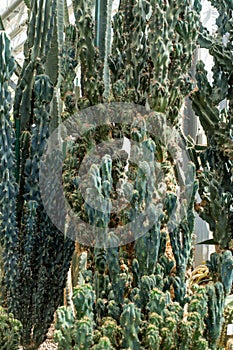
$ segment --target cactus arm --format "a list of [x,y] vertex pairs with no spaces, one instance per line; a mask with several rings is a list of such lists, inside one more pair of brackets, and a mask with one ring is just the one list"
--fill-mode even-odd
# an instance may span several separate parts
[[113,1],[112,0],[108,0],[107,3],[107,15],[106,24],[105,43],[105,49],[104,62],[103,77],[105,89],[104,92],[104,98],[108,100],[111,91],[110,86],[110,72],[108,64],[108,61],[111,50],[111,17]]
[[95,6],[95,46],[99,48],[100,57],[103,61],[104,60],[105,52],[105,40],[107,24],[107,15],[108,1],[106,0],[102,0],[104,1],[97,0]]
[[221,327],[223,323],[224,300],[224,296],[223,285],[219,282],[217,282],[213,285],[211,285],[207,287],[208,302],[207,301],[208,312],[208,316],[205,321],[207,326],[207,330],[208,338],[210,346],[211,349],[215,349],[217,341],[221,333]]
[[138,337],[139,328],[141,315],[140,309],[136,308],[134,304],[135,303],[129,303],[128,305],[124,305],[120,320],[123,331],[123,344],[122,344],[124,348],[131,348],[136,350],[140,349],[140,345]]
[[64,24],[66,28],[68,25],[70,25],[69,15],[69,11],[67,3],[67,0],[65,0],[64,3]]

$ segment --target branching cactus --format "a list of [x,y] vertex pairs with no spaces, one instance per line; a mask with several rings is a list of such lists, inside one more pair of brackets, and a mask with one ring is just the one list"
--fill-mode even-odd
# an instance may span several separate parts
[[218,17],[216,20],[217,29],[213,36],[209,34],[206,28],[202,28],[199,37],[199,42],[201,46],[209,50],[210,55],[213,57],[214,65],[212,69],[213,75],[213,82],[209,84],[203,62],[198,62],[196,72],[196,77],[198,89],[192,96],[193,109],[199,117],[207,137],[208,145],[204,151],[199,151],[200,155],[199,168],[199,190],[202,200],[198,209],[200,216],[209,223],[215,243],[220,245],[220,248],[229,249],[232,236],[232,225],[233,221],[232,205],[233,201],[232,192],[232,114],[232,34],[232,3],[224,1],[213,1],[210,3],[218,10]]
[[[161,112],[166,112],[172,122],[176,122],[183,99],[183,95],[191,93],[192,85],[189,80],[187,72],[191,64],[192,54],[195,44],[197,33],[197,13],[193,10],[189,1],[172,2],[154,1],[149,2],[145,0],[141,2],[135,1],[121,1],[118,13],[115,15],[114,26],[115,35],[113,39],[113,52],[110,58],[110,64],[112,84],[112,91],[115,99],[122,101],[133,101],[136,103],[144,104],[148,102],[152,109]],[[138,89],[138,82],[140,82],[140,89]]]
[[[213,81],[210,83],[207,78],[207,74],[203,62],[198,62],[196,69],[197,91],[191,96],[193,108],[196,113],[199,117],[207,137],[207,147],[201,150],[196,147],[199,158],[197,164],[199,184],[199,191],[202,200],[196,207],[199,214],[203,219],[207,221],[213,234],[213,239],[214,243],[224,249],[220,254],[214,253],[207,264],[212,278],[216,283],[207,287],[208,299],[208,316],[205,320],[207,327],[207,338],[211,349],[217,348],[217,342],[223,321],[221,317],[223,308],[222,292],[223,288],[226,294],[230,293],[232,288],[232,253],[231,249],[232,231],[232,205],[233,201],[232,172],[232,55],[232,3],[223,1],[211,1],[212,6],[216,8],[218,12],[218,17],[216,20],[217,29],[212,37],[206,28],[202,28],[199,35],[199,39],[200,46],[209,50],[210,55],[212,55],[214,64],[212,69],[213,75]],[[212,313],[215,307],[214,316]]]
[[55,339],[59,344],[59,349],[64,349],[69,350],[73,349],[74,343],[78,348],[86,350],[90,349],[90,348],[93,343],[93,336],[94,324],[93,315],[94,293],[90,285],[87,284],[82,286],[78,287],[74,290],[73,300],[75,308],[75,315],[70,307],[62,307],[58,309],[57,316],[56,326],[57,330],[55,332]]

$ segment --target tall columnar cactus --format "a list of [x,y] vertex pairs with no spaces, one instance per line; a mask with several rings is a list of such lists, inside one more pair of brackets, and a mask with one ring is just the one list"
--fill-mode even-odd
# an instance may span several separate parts
[[215,349],[217,344],[216,344],[221,332],[221,328],[223,321],[224,301],[224,297],[223,286],[220,282],[216,282],[216,284],[208,286],[207,288],[208,302],[208,317],[206,318],[207,332],[207,338],[209,341],[210,347],[211,349]]
[[10,117],[11,101],[11,96],[9,90],[9,82],[14,70],[14,60],[11,53],[10,45],[10,41],[6,34],[1,31],[0,34],[1,58],[0,63],[1,67],[0,78],[0,97],[1,101],[0,118],[0,160],[1,164],[0,169],[0,190],[1,194],[0,207],[0,216],[1,244],[4,248],[4,260],[5,282],[8,287],[8,301],[11,312],[19,307],[19,292],[17,286],[19,275],[18,268],[18,250],[19,246],[18,231],[16,219],[16,197],[18,193],[18,186],[15,180],[14,173],[15,166],[14,147],[14,131],[12,127],[12,122]]
[[[25,348],[37,348],[44,340],[48,329],[53,320],[55,310],[63,302],[63,290],[75,244],[54,226],[48,216],[43,206],[39,186],[39,179],[40,161],[50,132],[60,119],[59,109],[62,103],[58,98],[62,80],[60,56],[67,55],[66,49],[62,49],[63,37],[63,15],[64,1],[46,0],[37,0],[30,3],[30,16],[26,42],[24,48],[25,60],[15,93],[13,113],[14,121],[13,126],[10,116],[10,95],[8,90],[9,80],[13,72],[14,64],[9,47],[9,39],[1,31],[1,71],[0,75],[1,91],[1,118],[0,122],[1,134],[0,138],[1,166],[0,174],[1,182],[1,204],[0,211],[1,239],[4,249],[5,281],[7,293],[7,305],[12,313],[21,321],[23,326],[22,341]],[[54,66],[51,69],[51,60]]]
[[[223,306],[222,296],[224,287],[225,293],[230,293],[232,289],[232,233],[233,215],[232,211],[233,197],[232,174],[232,57],[232,11],[233,7],[232,2],[224,1],[216,1],[212,0],[210,4],[218,10],[218,16],[216,20],[216,32],[211,36],[206,28],[201,28],[198,40],[201,47],[208,49],[214,63],[212,68],[213,76],[212,82],[208,81],[204,63],[200,60],[197,64],[196,71],[197,89],[191,96],[193,108],[199,118],[207,137],[207,145],[204,150],[197,146],[196,167],[197,165],[199,184],[199,192],[201,196],[201,201],[196,207],[199,214],[203,219],[207,221],[213,234],[213,240],[215,244],[220,246],[223,251],[219,254],[215,253],[211,255],[210,261],[207,262],[211,277],[216,283],[212,286],[208,287],[207,291],[209,298],[208,304],[209,312],[209,316],[206,320],[207,328],[207,336],[209,340],[211,348],[215,349],[223,321],[221,317]],[[212,314],[213,306],[215,309],[215,315]]]

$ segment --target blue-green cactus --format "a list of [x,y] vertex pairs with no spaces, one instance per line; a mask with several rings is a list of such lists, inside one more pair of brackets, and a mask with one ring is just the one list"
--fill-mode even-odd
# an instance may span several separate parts
[[[4,274],[5,283],[8,289],[8,302],[9,310],[12,312],[19,308],[19,291],[18,287],[19,272],[18,268],[19,250],[19,243],[17,223],[16,212],[16,197],[18,193],[18,184],[16,183],[14,173],[16,164],[15,163],[14,145],[15,137],[10,114],[11,104],[11,96],[9,90],[9,82],[14,70],[14,60],[11,54],[10,41],[5,32],[1,31],[0,34],[0,45],[1,49],[0,64],[0,135],[0,190],[1,194],[0,205],[0,233],[1,244],[4,248]],[[14,316],[19,317],[18,312]]]
[[14,97],[14,105],[13,110],[14,124],[10,118],[10,96],[7,86],[14,69],[14,62],[11,56],[9,40],[5,33],[1,32],[1,72],[0,77],[1,89],[1,119],[0,123],[1,133],[0,145],[1,159],[1,191],[4,195],[1,199],[1,214],[0,221],[2,237],[2,242],[4,246],[5,282],[7,291],[7,304],[11,312],[21,321],[23,326],[22,340],[23,346],[38,347],[43,341],[49,327],[53,320],[53,314],[62,301],[66,277],[73,251],[73,242],[64,236],[52,223],[45,212],[40,195],[39,180],[40,161],[44,151],[51,125],[51,107],[54,101],[54,95],[56,80],[52,81],[51,72],[46,64],[54,48],[50,50],[54,27],[59,22],[54,18],[61,15],[59,8],[60,2],[38,0],[30,4],[30,18],[27,33],[27,39],[24,47],[25,61],[19,77]]
[[55,339],[59,344],[59,349],[72,349],[74,343],[81,349],[89,350],[93,342],[94,316],[93,309],[95,294],[90,284],[85,284],[75,289],[74,288],[73,301],[75,308],[75,315],[71,307],[60,307],[57,312],[57,320],[55,325],[56,329],[55,334]]
[[208,302],[207,300],[208,313],[205,322],[207,326],[207,337],[211,349],[215,349],[216,347],[217,341],[220,335],[221,331],[221,329],[224,319],[223,320],[224,302],[225,298],[224,297],[224,290],[223,286],[220,282],[216,282],[215,284],[207,286],[207,290]]
[[221,281],[224,287],[225,293],[228,294],[231,292],[233,279],[233,259],[231,251],[225,251],[219,254],[217,253],[212,253],[209,260],[206,263],[209,269],[211,275],[214,281]]
[[122,315],[121,313],[120,323],[123,330],[123,339],[122,344],[123,348],[141,349],[140,348],[140,343],[138,338],[138,334],[140,326],[141,316],[141,311],[139,308],[135,307],[134,303],[131,303],[124,305]]
[[[201,328],[205,329],[204,320],[207,312],[201,292],[197,297],[198,303],[204,308],[196,310],[189,296],[190,291],[187,287],[186,267],[191,266],[194,223],[193,205],[198,183],[194,179],[195,168],[192,164],[188,164],[189,175],[184,184],[186,197],[190,199],[188,204],[185,200],[180,206],[176,192],[179,176],[171,160],[174,147],[165,140],[162,135],[152,135],[150,126],[167,125],[168,121],[176,128],[180,114],[180,110],[185,98],[192,90],[194,85],[189,75],[193,51],[196,44],[200,2],[195,0],[195,8],[190,1],[181,2],[145,1],[124,0],[120,2],[119,8],[113,19],[113,39],[111,53],[108,58],[110,80],[104,81],[108,94],[108,101],[129,102],[139,103],[161,113],[153,113],[134,118],[129,126],[113,124],[104,119],[103,126],[91,126],[74,144],[68,152],[64,166],[63,178],[67,199],[77,215],[93,226],[93,232],[102,232],[96,242],[116,242],[115,248],[102,246],[90,247],[90,235],[86,249],[89,274],[89,280],[96,294],[94,306],[95,334],[93,348],[160,348],[167,349],[178,348],[185,340],[190,331],[194,342],[190,341],[190,348],[197,346],[199,340],[203,349],[208,346]],[[103,100],[102,70],[99,65],[98,49],[103,53],[103,48],[94,48],[95,38],[93,18],[91,14],[92,6],[91,2],[83,3],[74,2],[75,13],[79,39],[77,56],[81,63],[81,95],[76,106],[81,109]],[[86,154],[87,158],[94,148],[103,141],[112,145],[102,149],[101,156],[97,157],[98,161],[87,161],[87,178],[79,174],[79,168]],[[114,138],[127,137],[131,145],[130,156],[120,160],[114,153]],[[138,228],[132,221],[144,212],[146,207],[147,214],[144,226],[148,225],[148,231],[134,242]],[[122,243],[120,235],[115,234],[114,229],[131,224],[131,243],[118,247]],[[128,204],[116,214],[113,209],[113,202],[121,192],[127,198]],[[167,185],[167,194],[162,204],[157,206],[162,193],[159,186],[153,178]],[[190,306],[188,323],[186,326],[183,308]],[[106,319],[112,318],[110,331],[106,332]],[[181,205],[182,219],[175,213]],[[168,255],[167,248],[171,243],[172,252]],[[103,233],[106,232],[106,241],[101,241]],[[81,188],[85,193],[85,201],[81,194]],[[118,339],[114,336],[119,326]],[[192,326],[196,319],[197,327]],[[106,70],[106,58],[104,64]]]

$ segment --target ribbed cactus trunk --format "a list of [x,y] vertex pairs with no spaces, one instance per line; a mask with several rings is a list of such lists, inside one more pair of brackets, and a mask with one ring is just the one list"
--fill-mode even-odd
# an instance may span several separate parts
[[53,320],[55,310],[63,301],[63,291],[74,247],[74,242],[62,234],[51,222],[43,206],[39,186],[39,177],[40,163],[50,131],[60,120],[60,107],[62,102],[59,96],[62,78],[61,73],[61,64],[64,27],[64,1],[50,0],[37,0],[30,3],[30,15],[27,33],[27,40],[24,46],[25,59],[15,93],[13,111],[13,124],[10,112],[10,94],[8,90],[9,82],[14,69],[14,64],[9,47],[9,39],[1,31],[1,116],[0,125],[1,131],[0,148],[1,168],[0,172],[1,188],[1,204],[0,211],[1,239],[4,249],[5,284],[7,292],[7,305],[9,309],[23,324],[22,343],[26,349],[37,349],[45,338],[47,331]]
[[1,239],[1,243],[4,247],[4,260],[5,280],[8,287],[8,302],[11,309],[17,309],[19,305],[19,293],[17,289],[17,285],[19,273],[18,260],[19,259],[18,252],[19,241],[17,224],[16,219],[16,197],[18,193],[18,186],[15,180],[14,171],[15,167],[14,146],[14,131],[12,127],[12,122],[10,117],[11,101],[11,97],[9,89],[9,82],[14,70],[14,60],[11,54],[10,41],[6,34],[1,30],[0,35],[1,61],[0,86],[1,100],[0,129],[1,133],[0,148],[0,158],[1,162],[0,171],[0,182],[1,202],[0,211],[1,215],[0,219]]

